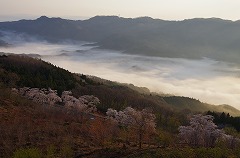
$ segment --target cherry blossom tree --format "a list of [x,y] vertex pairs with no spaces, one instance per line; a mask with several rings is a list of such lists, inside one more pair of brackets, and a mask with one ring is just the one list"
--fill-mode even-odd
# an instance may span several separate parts
[[224,135],[224,134],[223,130],[218,129],[216,125],[213,122],[213,116],[209,115],[205,115],[205,116],[201,114],[196,114],[198,115],[193,115],[191,119],[190,120],[190,125],[188,126],[180,126],[179,129],[179,137],[181,138],[182,142],[186,143],[192,146],[198,146],[211,147],[215,145],[216,141],[218,138],[222,138]]
[[24,96],[29,99],[33,100],[35,102],[46,105],[54,105],[58,102],[62,102],[62,99],[57,95],[57,91],[49,88],[47,91],[47,89],[31,88],[26,87],[22,88],[18,89],[20,90],[15,89],[12,91],[17,92],[21,95]]
[[45,89],[33,88],[25,87],[23,88],[17,89],[13,89],[13,92],[15,92],[25,97],[34,101],[35,102],[45,105],[56,105],[61,103],[66,109],[71,110],[77,112],[92,113],[96,111],[97,110],[96,105],[100,103],[100,101],[97,97],[90,95],[88,95],[80,96],[78,99],[73,96],[71,91],[65,91],[63,92],[61,97],[58,96],[56,90],[49,89]]
[[76,110],[80,112],[92,113],[96,111],[97,111],[96,105],[100,103],[100,101],[97,97],[85,95],[78,98],[78,99],[72,96],[71,97],[72,93],[71,91],[64,91],[62,94],[61,98],[63,103],[66,108]]
[[123,126],[127,128],[134,128],[136,131],[138,135],[139,148],[141,148],[144,134],[152,132],[155,132],[156,129],[155,116],[150,110],[144,109],[140,111],[134,109],[130,107],[128,107],[123,110],[124,111],[119,111],[119,112],[115,110],[110,108],[106,113],[109,118],[113,121],[117,123],[118,125]]

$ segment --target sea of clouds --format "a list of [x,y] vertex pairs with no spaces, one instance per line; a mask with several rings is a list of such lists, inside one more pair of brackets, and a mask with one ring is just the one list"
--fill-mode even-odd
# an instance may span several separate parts
[[119,51],[98,49],[97,47],[92,46],[85,42],[75,42],[67,41],[55,44],[32,37],[6,32],[2,32],[1,39],[12,45],[9,47],[0,47],[0,52],[20,54],[39,54],[42,59],[56,65],[75,73],[80,73],[97,76],[106,79],[126,83],[131,83],[137,86],[141,86],[146,87],[155,92],[161,92],[176,95],[191,97],[198,99],[204,102],[215,104],[229,104],[239,109],[240,109],[240,80],[239,76],[240,72],[240,68],[232,63],[221,62],[205,58],[198,60],[193,60],[178,58],[168,58],[132,55],[125,54]]

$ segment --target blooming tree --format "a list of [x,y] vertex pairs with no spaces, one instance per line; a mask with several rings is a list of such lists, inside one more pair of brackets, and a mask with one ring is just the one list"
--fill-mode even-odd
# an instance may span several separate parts
[[45,105],[55,105],[61,103],[69,110],[73,110],[76,112],[84,112],[89,113],[94,112],[97,110],[96,105],[100,103],[100,101],[97,97],[88,95],[80,96],[78,99],[73,96],[71,91],[65,91],[63,92],[61,97],[58,96],[56,90],[49,89],[45,89],[33,88],[24,87],[24,88],[17,89],[13,89],[13,91],[25,97],[34,101],[35,102]]
[[78,99],[72,96],[71,97],[72,93],[71,91],[64,91],[62,94],[61,99],[62,97],[62,102],[63,102],[66,108],[75,110],[83,112],[88,112],[86,113],[95,112],[97,110],[96,105],[100,103],[100,101],[97,97],[86,95],[79,97]]
[[213,122],[213,116],[209,115],[205,115],[200,114],[196,115],[193,115],[191,119],[190,120],[190,125],[188,126],[180,126],[179,129],[179,135],[182,141],[192,146],[202,146],[209,147],[214,146],[217,139],[222,137],[224,134],[223,130],[217,129],[217,127]]
[[143,135],[148,132],[155,132],[156,125],[155,120],[155,116],[150,110],[144,109],[140,111],[134,109],[130,107],[128,107],[123,110],[124,111],[119,111],[119,112],[113,109],[108,109],[106,113],[108,117],[119,125],[122,126],[129,128],[130,127],[136,129],[138,136],[139,144],[139,148],[143,147],[142,146]]
[[54,105],[58,102],[62,102],[61,98],[57,95],[57,91],[49,88],[47,91],[47,89],[31,88],[26,87],[22,88],[18,89],[20,90],[14,89],[14,91],[19,93],[20,95],[24,96],[29,99],[33,100],[35,102],[46,105]]
[[225,142],[225,145],[230,148],[232,149],[237,147],[237,145],[238,147],[240,143],[240,139],[234,136],[225,134],[224,133],[223,137],[222,137]]

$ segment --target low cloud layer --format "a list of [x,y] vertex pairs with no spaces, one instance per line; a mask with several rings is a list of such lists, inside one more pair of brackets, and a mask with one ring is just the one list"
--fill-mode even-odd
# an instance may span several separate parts
[[3,48],[0,47],[0,51],[4,52],[20,54],[40,54],[42,59],[64,68],[72,72],[81,73],[92,75],[115,81],[127,83],[132,83],[138,86],[148,87],[151,91],[167,93],[176,95],[192,97],[208,103],[217,104],[229,104],[239,109],[240,109],[240,77],[239,79],[240,68],[230,63],[219,62],[208,59],[196,60],[191,60],[176,58],[170,58],[152,57],[132,55],[127,55],[120,52],[108,50],[102,50],[94,48],[90,46],[84,46],[84,43],[70,43],[69,41],[62,44],[50,44],[45,41],[39,41],[35,39],[27,38],[27,40],[20,36],[13,38],[11,38],[11,34],[5,34],[1,39],[13,44],[13,47]]

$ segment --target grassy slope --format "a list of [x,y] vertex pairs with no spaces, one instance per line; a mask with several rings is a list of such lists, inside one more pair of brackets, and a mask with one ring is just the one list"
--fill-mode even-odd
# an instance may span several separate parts
[[[97,136],[93,141],[92,137],[96,134],[91,132],[95,126],[91,120],[72,114],[67,113],[66,110],[60,107],[50,107],[39,105],[17,95],[12,93],[9,89],[1,88],[0,92],[0,157],[6,157],[4,158],[12,157],[13,153],[18,149],[25,148],[36,148],[40,150],[44,155],[48,155],[48,150],[52,150],[55,151],[52,156],[57,157],[72,157],[76,156],[80,154],[87,154],[87,153],[97,149],[101,146]],[[97,122],[100,124],[103,122],[99,121]],[[103,132],[107,133],[107,129]]]

